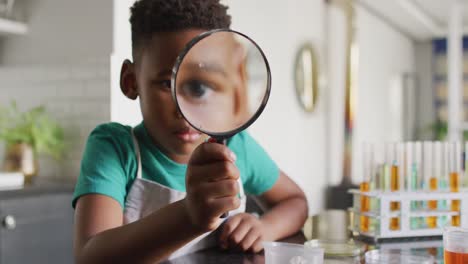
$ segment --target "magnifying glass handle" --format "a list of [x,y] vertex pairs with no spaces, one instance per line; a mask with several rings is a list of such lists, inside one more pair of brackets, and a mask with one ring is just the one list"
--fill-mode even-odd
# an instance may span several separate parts
[[[214,138],[212,137],[208,139],[208,142],[216,143],[225,145],[227,144],[227,140],[224,138]],[[220,217],[221,218],[227,218],[229,216],[229,212],[227,212],[223,213]]]
[[214,138],[212,137],[207,140],[207,141],[212,143],[216,143],[225,145],[227,144],[227,140],[224,138]]

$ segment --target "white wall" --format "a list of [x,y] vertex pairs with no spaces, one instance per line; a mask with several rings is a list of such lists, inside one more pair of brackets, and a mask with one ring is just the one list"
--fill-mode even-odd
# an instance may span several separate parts
[[417,128],[420,132],[420,140],[432,140],[433,135],[431,132],[423,133],[427,127],[435,122],[436,120],[434,104],[434,97],[435,97],[433,84],[432,80],[433,76],[433,72],[432,63],[433,65],[432,45],[431,41],[416,43],[415,46],[415,62],[417,75],[419,83],[418,87],[420,94],[418,105],[418,112],[420,115],[417,124]]
[[326,144],[324,149],[327,159],[324,164],[326,181],[333,186],[339,185],[343,178],[344,161],[345,127],[345,120],[344,116],[345,112],[346,80],[347,32],[347,28],[346,24],[348,19],[342,7],[335,5],[329,5],[327,8],[326,29],[324,34],[326,53],[328,57],[325,67],[321,70],[327,70],[326,75],[326,85],[323,90],[326,92],[326,111],[327,115],[325,116],[326,128],[325,140]]
[[382,142],[397,141],[402,139],[402,125],[401,120],[395,120],[393,112],[394,108],[393,102],[400,100],[398,97],[399,92],[393,89],[400,89],[399,85],[401,74],[414,72],[415,67],[414,58],[415,54],[413,42],[363,9],[357,9],[357,36],[359,48],[359,69],[356,106],[355,125],[353,144],[353,179],[357,184],[362,178],[361,150],[363,142]]
[[129,19],[130,13],[129,9],[135,1],[133,0],[114,0],[113,34],[114,47],[111,58],[111,119],[114,121],[134,126],[141,122],[142,117],[138,100],[131,101],[122,94],[119,83],[121,66],[124,59],[132,59],[131,46],[131,33]]
[[2,39],[0,47],[0,63],[5,65],[33,63],[68,63],[81,58],[106,57],[110,56],[112,48],[112,1],[77,0],[24,0],[15,2],[15,8],[24,11],[29,30],[25,36],[11,36]]
[[245,33],[253,38],[263,49],[270,63],[272,74],[272,93],[265,111],[249,130],[285,172],[302,187],[307,195],[311,214],[317,214],[323,206],[323,189],[327,182],[325,171],[326,156],[324,154],[327,145],[325,141],[326,127],[325,99],[322,90],[315,113],[305,113],[300,107],[295,92],[293,76],[295,53],[304,42],[309,41],[316,47],[318,56],[323,55],[323,32],[324,6],[322,1],[296,0],[292,2],[260,0],[252,1],[242,0],[223,1],[228,4],[230,13],[233,19],[232,28]]

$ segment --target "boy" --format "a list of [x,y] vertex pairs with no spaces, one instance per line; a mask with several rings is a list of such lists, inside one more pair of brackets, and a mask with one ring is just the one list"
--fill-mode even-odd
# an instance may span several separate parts
[[[177,111],[171,96],[170,82],[171,70],[177,56],[187,42],[202,32],[216,28],[226,28],[230,26],[230,17],[226,12],[227,8],[215,0],[139,0],[131,9],[133,62],[127,60],[123,63],[120,82],[122,91],[131,100],[139,99],[144,122],[134,128],[114,123],[100,125],[89,135],[73,200],[75,211],[75,255],[77,263],[152,263],[198,250],[213,245],[213,239],[224,249],[229,248],[255,252],[262,251],[262,241],[273,241],[295,233],[300,230],[307,216],[307,202],[301,189],[281,171],[262,149],[246,132],[242,132],[230,139],[227,146],[214,143],[204,143],[208,137],[190,127]],[[244,191],[260,196],[272,209],[259,218],[243,212],[245,201],[237,196]],[[229,210],[231,214],[221,227],[223,220],[220,216]],[[236,181],[240,177],[243,184],[239,186]],[[219,228],[219,234],[215,235],[211,232]]]

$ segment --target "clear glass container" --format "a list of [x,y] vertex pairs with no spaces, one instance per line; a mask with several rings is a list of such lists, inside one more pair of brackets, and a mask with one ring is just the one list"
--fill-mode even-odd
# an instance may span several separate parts
[[317,247],[311,247],[299,244],[286,243],[282,242],[263,242],[265,254],[265,264],[282,264],[286,263],[291,264],[300,264],[304,263],[311,264],[322,264],[324,260],[324,249]]
[[372,250],[365,253],[365,263],[368,264],[434,264],[434,257],[430,255],[426,254],[422,254],[409,252],[402,250],[396,249],[394,250]]
[[305,246],[314,247],[319,247],[324,249],[324,255],[327,257],[354,257],[359,256],[363,254],[365,250],[365,245],[357,243],[353,241],[343,242],[339,242],[323,240],[312,240],[305,242]]
[[444,262],[447,264],[468,263],[468,229],[459,228],[457,227],[448,227],[444,229],[443,237],[444,251]]

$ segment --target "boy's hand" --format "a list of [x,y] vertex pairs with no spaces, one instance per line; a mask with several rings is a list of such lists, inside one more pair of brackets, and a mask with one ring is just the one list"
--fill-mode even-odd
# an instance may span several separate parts
[[223,226],[221,233],[219,238],[221,247],[224,249],[230,248],[245,251],[250,251],[254,253],[260,252],[263,248],[262,242],[265,238],[265,229],[261,221],[256,217],[250,214],[246,213],[241,213],[236,215],[229,218]]
[[240,201],[237,195],[239,188],[237,181],[239,177],[239,172],[235,164],[235,155],[224,145],[216,143],[203,143],[194,150],[188,164],[186,178],[186,185],[187,195],[184,201],[185,206],[191,221],[194,226],[201,231],[205,232],[214,230],[222,223],[220,216],[224,213],[237,208],[240,206]]

